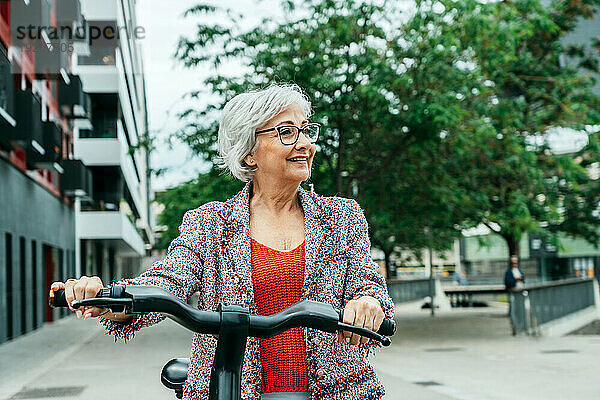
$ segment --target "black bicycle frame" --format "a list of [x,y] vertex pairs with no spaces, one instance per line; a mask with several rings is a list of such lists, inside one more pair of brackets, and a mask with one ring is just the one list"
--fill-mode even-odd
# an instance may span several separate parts
[[241,398],[241,372],[247,340],[249,324],[250,321],[248,308],[235,305],[229,305],[225,306],[220,306],[221,318],[221,326],[212,368],[209,390],[209,400],[236,400]]

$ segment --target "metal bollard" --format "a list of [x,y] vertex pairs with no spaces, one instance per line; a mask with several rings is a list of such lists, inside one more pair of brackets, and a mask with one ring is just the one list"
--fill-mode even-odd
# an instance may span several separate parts
[[512,335],[516,337],[518,330],[518,324],[516,316],[515,297],[514,293],[510,292],[509,293],[509,310],[508,314],[511,325]]
[[522,294],[524,298],[524,304],[525,322],[525,326],[527,334],[530,335],[532,334],[531,329],[531,305],[529,295],[527,290],[522,290]]

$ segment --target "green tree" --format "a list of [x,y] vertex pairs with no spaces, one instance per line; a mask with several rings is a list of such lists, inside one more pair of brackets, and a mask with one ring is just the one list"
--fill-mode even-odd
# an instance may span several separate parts
[[[454,55],[451,50],[441,51],[432,43],[432,47],[421,46],[414,40],[407,49],[394,46],[399,11],[389,2],[380,6],[354,0],[302,1],[308,16],[295,18],[279,23],[264,21],[260,27],[247,32],[237,32],[232,28],[212,23],[199,26],[197,35],[192,39],[181,38],[176,56],[187,66],[219,64],[230,58],[244,60],[250,71],[246,75],[229,77],[217,74],[206,81],[210,90],[221,95],[222,101],[199,111],[190,109],[181,116],[189,123],[179,135],[197,152],[216,163],[215,147],[217,127],[214,120],[199,125],[226,101],[238,92],[276,81],[295,82],[304,88],[313,102],[315,113],[313,119],[325,125],[312,178],[318,193],[356,197],[363,206],[370,221],[373,242],[385,252],[387,261],[396,247],[417,249],[430,242],[414,232],[426,226],[437,229],[433,242],[435,249],[447,248],[461,231],[453,226],[461,221],[448,211],[449,191],[439,185],[446,180],[444,170],[429,162],[432,148],[439,145],[439,132],[468,119],[468,113],[457,104],[453,88],[477,80],[471,71],[451,66]],[[417,53],[436,62],[424,64],[426,68],[411,68],[400,61]],[[189,14],[219,12],[214,8],[201,5],[190,10]],[[206,45],[221,45],[222,52],[208,53]],[[232,16],[228,26],[236,26],[236,16]],[[427,31],[420,31],[416,36],[427,37]],[[427,180],[435,170],[435,179]],[[418,190],[411,188],[409,184],[418,185]]]
[[[510,254],[520,255],[519,242],[525,232],[538,232],[556,242],[558,232],[581,237],[598,246],[599,182],[585,171],[589,165],[600,160],[596,136],[590,136],[589,145],[576,155],[553,155],[544,138],[556,127],[567,127],[583,130],[586,124],[596,124],[600,119],[600,103],[597,93],[593,92],[594,78],[589,72],[598,73],[598,62],[593,53],[584,51],[584,43],[577,46],[565,45],[565,36],[575,28],[578,19],[592,17],[600,1],[557,1],[544,6],[537,0],[481,4],[474,1],[463,1],[453,7],[467,17],[456,32],[464,46],[472,49],[474,60],[487,80],[486,95],[490,101],[473,104],[479,115],[489,123],[480,127],[480,135],[467,137],[475,146],[464,162],[472,169],[471,179],[466,175],[466,186],[470,192],[482,195],[477,218],[506,240]],[[561,62],[568,55],[570,63]]]
[[[595,80],[584,72],[598,72],[598,64],[593,54],[581,46],[563,45],[563,39],[576,25],[577,18],[594,16],[592,5],[599,2],[558,2],[544,8],[538,0],[487,3],[465,0],[460,2],[444,1],[440,2],[416,1],[416,13],[399,31],[398,39],[392,42],[392,60],[410,60],[408,71],[400,76],[394,76],[387,87],[406,104],[401,112],[407,114],[418,137],[427,139],[403,150],[411,169],[421,170],[410,181],[411,173],[404,175],[408,197],[399,190],[396,195],[401,205],[408,204],[403,220],[409,224],[405,234],[423,237],[422,227],[434,226],[433,233],[450,240],[459,229],[482,222],[506,240],[510,254],[519,254],[518,242],[525,232],[537,232],[556,242],[558,231],[598,243],[598,211],[600,196],[597,179],[586,172],[586,168],[600,160],[596,137],[590,137],[589,145],[578,154],[556,155],[544,144],[545,138],[555,127],[583,128],[599,121],[599,99],[592,89]],[[466,81],[458,70],[471,70]],[[564,55],[569,55],[570,65],[559,62]],[[430,218],[426,221],[413,216],[418,213]],[[444,78],[449,76],[454,84],[445,85]],[[420,186],[433,182],[433,187],[424,190]],[[413,150],[421,156],[409,157]],[[429,179],[420,184],[418,177]],[[394,185],[387,182],[386,190]]]
[[[545,8],[536,0],[520,0],[513,2],[480,3],[474,0],[430,2],[417,0],[415,13],[403,23],[396,2],[373,3],[355,0],[284,1],[287,12],[284,21],[265,20],[259,27],[243,33],[236,28],[240,16],[201,4],[187,11],[189,16],[205,14],[222,16],[199,26],[193,38],[181,38],[175,56],[187,67],[217,66],[233,58],[243,63],[246,72],[231,77],[217,73],[205,82],[210,91],[219,95],[221,100],[201,110],[190,109],[181,115],[187,126],[178,134],[195,152],[216,165],[216,111],[236,93],[274,82],[295,82],[306,90],[315,108],[314,119],[325,126],[313,172],[313,180],[318,193],[357,197],[370,221],[372,242],[384,251],[387,262],[396,248],[418,251],[428,245],[439,251],[448,248],[463,229],[484,222],[505,238],[512,252],[518,252],[517,241],[524,232],[540,232],[548,236],[560,231],[597,241],[598,184],[584,170],[599,159],[595,138],[582,153],[574,156],[556,156],[534,141],[555,126],[579,128],[599,121],[598,97],[591,91],[593,80],[580,69],[598,70],[593,57],[580,47],[563,45],[561,39],[573,28],[578,17],[590,17],[598,0],[559,2]],[[564,54],[577,64],[560,65]],[[302,13],[294,14],[295,7],[302,8]]]
[[213,169],[206,173],[200,174],[198,178],[184,183],[160,193],[156,197],[156,201],[164,207],[162,212],[158,215],[158,225],[166,227],[166,230],[161,233],[156,246],[159,249],[166,249],[172,240],[179,235],[178,228],[186,211],[196,208],[207,202],[214,201],[224,201],[239,191],[243,185],[240,182],[227,175],[222,174],[218,171]]

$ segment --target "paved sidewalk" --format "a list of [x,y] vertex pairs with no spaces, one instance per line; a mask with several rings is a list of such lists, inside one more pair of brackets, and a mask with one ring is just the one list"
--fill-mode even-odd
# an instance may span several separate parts
[[[383,350],[377,354],[374,364],[379,375],[383,379],[389,394],[388,398],[399,399],[511,400],[600,399],[600,335],[572,336],[553,338],[512,337],[505,306],[473,309],[457,309],[438,313],[434,319],[429,316],[429,310],[421,310],[419,305],[403,305],[396,309],[398,329],[391,348]],[[412,383],[411,392],[403,392],[407,387],[407,383]],[[419,387],[419,392],[413,387]]]
[[[397,306],[398,331],[390,348],[383,349],[376,354],[373,363],[388,392],[386,399],[448,400],[475,400],[600,399],[600,381],[596,378],[600,368],[600,335],[543,338],[511,337],[504,308],[492,307],[486,309],[452,310],[441,313],[432,319],[428,312],[415,305]],[[159,375],[163,364],[170,358],[189,355],[191,333],[168,320],[154,327],[141,330],[129,344],[117,342],[105,335],[95,319],[83,321],[70,317],[0,346],[0,399],[19,398],[46,398],[53,392],[63,399],[176,399],[172,393],[161,385]]]
[[113,337],[104,335],[104,331],[95,319],[79,320],[74,317],[69,317],[55,323],[46,325],[37,331],[0,346],[0,399],[8,399],[17,394],[16,398],[42,398],[41,396],[33,397],[36,390],[46,398],[53,392],[64,394],[52,398],[101,400],[112,399],[175,399],[174,395],[160,383],[160,372],[165,362],[174,357],[189,357],[192,334],[168,319],[154,327],[139,331],[134,339],[126,344],[121,341],[115,343]]

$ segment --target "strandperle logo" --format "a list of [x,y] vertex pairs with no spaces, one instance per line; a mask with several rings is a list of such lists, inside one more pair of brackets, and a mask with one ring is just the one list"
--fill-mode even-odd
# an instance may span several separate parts
[[32,24],[12,26],[10,30],[14,32],[14,39],[19,42],[23,41],[34,42],[42,40],[47,40],[86,41],[90,46],[102,44],[116,43],[116,40],[122,37],[132,38],[138,40],[145,38],[145,28],[139,25],[129,30],[126,26],[117,26],[113,21],[94,21],[84,26],[80,26],[73,28],[73,26],[37,26]]
[[[141,26],[135,26],[130,19],[120,26],[115,20],[100,20],[86,21],[79,2],[75,0],[10,0],[10,28],[13,45],[20,47],[28,45],[35,47],[40,42],[60,41],[65,42],[82,42],[90,45],[109,46],[118,43],[117,39],[125,37],[132,40],[140,40],[145,38],[145,28]],[[0,0],[1,3],[8,0]],[[101,2],[104,0],[92,0]]]
[[16,26],[14,30],[17,41],[28,41],[33,42],[41,40],[48,40],[86,41],[91,46],[105,42],[112,42],[122,37],[130,37],[137,41],[146,37],[146,31],[143,26],[137,26],[132,29],[127,29],[127,26],[118,26],[112,22],[93,21],[95,22],[74,28],[71,26],[62,26],[56,27],[50,26],[20,25]]

